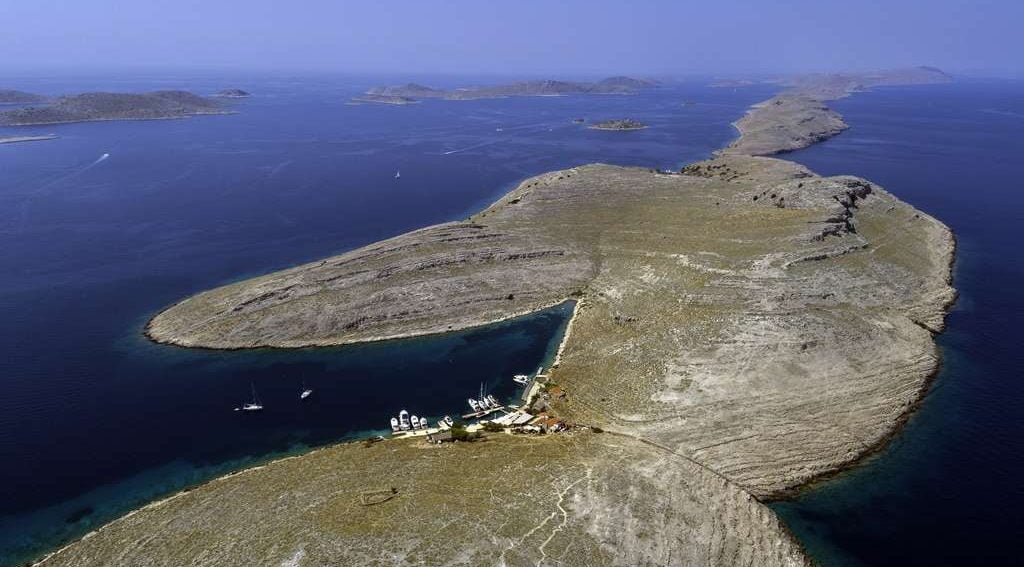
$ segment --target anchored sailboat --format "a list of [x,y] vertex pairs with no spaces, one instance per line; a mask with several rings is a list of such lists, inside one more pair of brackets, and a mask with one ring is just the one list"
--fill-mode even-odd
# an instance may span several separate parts
[[241,411],[252,412],[261,411],[265,408],[260,402],[257,395],[254,383],[251,383],[252,391],[252,402],[243,404],[241,408],[235,408],[237,412],[240,409]]

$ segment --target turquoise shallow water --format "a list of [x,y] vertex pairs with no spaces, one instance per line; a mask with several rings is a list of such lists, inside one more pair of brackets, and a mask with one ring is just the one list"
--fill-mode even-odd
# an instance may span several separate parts
[[954,284],[962,295],[948,319],[948,330],[938,337],[945,365],[920,409],[888,448],[857,468],[791,501],[773,505],[822,565],[1020,565],[1019,542],[1024,530],[1024,380],[1020,379],[1024,361],[1024,264],[1021,260],[1019,230],[1024,220],[1023,163],[1024,82],[964,82],[946,86],[889,88],[856,95],[835,104],[852,128],[828,142],[787,156],[823,174],[853,174],[866,177],[951,226],[959,241]]
[[[469,333],[338,349],[232,352],[193,351],[151,344],[140,336],[146,320],[165,305],[212,286],[308,261],[429,224],[461,218],[491,202],[525,176],[594,161],[669,169],[707,156],[735,136],[730,123],[771,89],[710,89],[698,84],[675,84],[639,95],[427,102],[405,107],[344,105],[347,98],[375,84],[411,80],[439,86],[493,82],[489,78],[399,77],[185,77],[9,78],[4,87],[51,94],[92,90],[141,90],[183,88],[202,93],[238,86],[256,95],[235,105],[239,114],[171,121],[88,123],[18,129],[23,134],[59,134],[60,140],[0,146],[0,335],[0,555],[0,564],[15,564],[153,498],[247,464],[384,427],[400,408],[432,416],[458,411],[481,383],[500,395],[513,395],[511,375],[534,370],[550,349],[568,307]],[[594,120],[629,116],[652,126],[637,132],[596,132],[571,123],[579,115]],[[253,382],[268,409],[256,417],[230,411],[248,397]],[[296,401],[302,381],[317,391],[307,404]]]

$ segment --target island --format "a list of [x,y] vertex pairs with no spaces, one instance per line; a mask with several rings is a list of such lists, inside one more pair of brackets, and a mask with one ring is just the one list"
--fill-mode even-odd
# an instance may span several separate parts
[[590,129],[603,130],[621,131],[638,130],[647,128],[647,125],[635,120],[629,119],[617,119],[599,122],[589,126]]
[[59,136],[52,135],[28,136],[20,136],[6,137],[0,136],[0,144],[18,143],[36,141],[43,141],[55,139]]
[[158,91],[140,94],[98,92],[59,97],[44,106],[36,106],[0,112],[0,126],[15,126],[53,124],[90,121],[174,119],[198,115],[225,114],[231,113],[215,101],[184,91]]
[[42,103],[48,101],[47,97],[31,93],[21,91],[5,89],[0,89],[0,105],[25,104],[29,104]]
[[350,99],[350,104],[380,104],[399,105],[418,104],[420,100],[406,96],[386,94],[373,94],[367,93]]
[[635,94],[643,89],[656,88],[658,84],[651,80],[618,76],[607,78],[597,82],[581,82],[550,80],[540,80],[524,81],[501,85],[466,87],[447,90],[433,88],[415,83],[409,83],[402,85],[376,87],[357,97],[352,98],[352,102],[380,102],[392,104],[389,100],[396,97],[418,101],[424,99],[467,100],[521,96],[564,96],[574,94]]
[[232,565],[268,564],[521,565],[812,565],[809,558],[765,503],[851,465],[885,444],[916,407],[940,365],[935,338],[956,295],[950,283],[955,241],[948,227],[865,179],[844,175],[825,177],[789,161],[743,153],[743,130],[732,150],[674,172],[594,164],[531,176],[485,209],[465,219],[422,228],[339,255],[202,292],[163,310],[145,328],[152,341],[185,347],[224,349],[330,346],[420,336],[493,323],[572,300],[574,312],[552,364],[536,380],[523,410],[566,425],[544,434],[510,434],[509,426],[491,426],[483,442],[427,443],[422,436],[336,445],[227,476],[131,513],[46,558],[45,565],[130,563]]
[[241,89],[233,88],[234,89],[229,89],[221,90],[213,96],[224,98],[248,98],[252,96],[250,93]]
[[936,68],[926,66],[864,74],[818,74],[793,77],[778,82],[790,88],[777,96],[754,106],[746,115],[734,124],[741,136],[722,152],[744,155],[771,155],[800,149],[834,136],[848,128],[842,116],[827,106],[827,102],[875,87],[897,85],[941,84],[953,80],[948,74]]

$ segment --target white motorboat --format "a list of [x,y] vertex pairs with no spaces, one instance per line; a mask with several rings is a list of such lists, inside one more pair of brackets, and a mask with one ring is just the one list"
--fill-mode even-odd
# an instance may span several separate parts
[[313,392],[313,390],[306,387],[304,381],[303,383],[303,388],[299,396],[300,400],[304,400],[310,396]]
[[409,416],[408,412],[404,409],[399,412],[399,425],[401,430],[410,430]]
[[523,374],[518,374],[513,377],[513,381],[520,384],[524,385],[530,383],[530,376]]
[[419,418],[415,415],[411,415],[411,425],[412,429],[419,429],[420,427],[420,422]]
[[399,424],[398,419],[394,417],[393,416],[390,420],[390,424],[393,432],[397,432],[401,430]]
[[473,412],[477,412],[481,410],[479,403],[475,400],[471,398],[470,398],[466,400],[473,411]]

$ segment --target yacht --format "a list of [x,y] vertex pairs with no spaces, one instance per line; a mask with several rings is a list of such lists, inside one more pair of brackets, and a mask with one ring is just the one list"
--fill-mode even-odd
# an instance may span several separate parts
[[253,412],[258,411],[262,411],[264,407],[259,400],[253,382],[252,386],[252,402],[243,404],[241,408],[240,407],[241,411]]
[[477,412],[481,410],[480,404],[475,400],[471,398],[470,398],[466,400],[473,411],[473,412]]
[[513,377],[513,381],[520,384],[524,385],[530,383],[530,376],[523,374],[518,374]]
[[399,425],[401,430],[410,430],[409,416],[408,412],[404,409],[399,412]]

